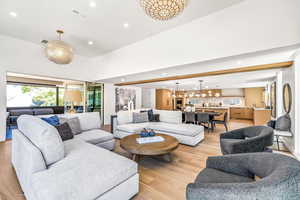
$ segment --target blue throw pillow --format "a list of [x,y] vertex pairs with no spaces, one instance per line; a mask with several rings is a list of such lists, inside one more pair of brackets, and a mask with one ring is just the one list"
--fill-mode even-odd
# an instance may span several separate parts
[[59,119],[58,116],[54,115],[56,116],[54,116],[47,118],[40,118],[43,120],[53,126],[57,126],[60,125]]

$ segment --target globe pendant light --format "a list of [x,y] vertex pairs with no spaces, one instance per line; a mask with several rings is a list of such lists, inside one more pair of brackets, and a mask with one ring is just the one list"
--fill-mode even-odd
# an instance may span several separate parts
[[49,60],[57,64],[68,64],[72,62],[73,56],[73,50],[71,46],[61,40],[61,36],[64,32],[61,30],[57,30],[57,32],[59,35],[59,40],[56,40],[50,41],[46,43],[45,53]]
[[187,4],[187,0],[140,0],[141,5],[145,11],[147,15],[156,20],[168,20],[176,16],[183,11]]

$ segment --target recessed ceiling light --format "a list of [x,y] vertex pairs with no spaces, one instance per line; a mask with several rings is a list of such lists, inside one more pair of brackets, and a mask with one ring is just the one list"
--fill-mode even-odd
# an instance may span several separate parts
[[15,12],[11,12],[9,13],[11,17],[17,17],[17,13]]
[[96,3],[94,1],[90,1],[89,6],[93,8],[96,7]]
[[95,43],[92,41],[88,41],[89,46],[90,45],[93,45]]
[[208,86],[205,86],[206,89],[208,89]]
[[123,26],[124,28],[128,28],[129,26],[129,24],[128,23],[124,23]]
[[122,77],[121,82],[125,82],[125,78],[123,78]]

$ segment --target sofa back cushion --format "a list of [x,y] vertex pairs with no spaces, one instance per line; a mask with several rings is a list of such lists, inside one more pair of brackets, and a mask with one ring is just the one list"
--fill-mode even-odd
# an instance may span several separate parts
[[47,115],[55,113],[54,112],[52,108],[40,108],[36,109],[33,109],[34,116],[35,115]]
[[28,115],[32,115],[34,114],[32,109],[11,109],[13,110],[9,110],[10,116],[15,116]]
[[54,126],[52,126],[46,122],[37,117],[29,115],[22,115],[17,119],[18,129],[41,151],[41,152],[45,160],[46,165],[49,165],[54,163],[64,158],[64,145],[60,136],[57,130]]
[[133,112],[133,123],[141,123],[148,122],[149,120],[148,116],[148,112],[140,112],[142,113]]
[[161,122],[169,123],[178,124],[182,123],[182,112],[180,111],[176,111],[160,110],[155,110],[154,112],[155,114],[159,114],[159,118]]
[[133,123],[133,112],[129,111],[119,111],[117,114],[117,121],[118,125],[129,124],[129,123]]
[[69,118],[78,117],[81,129],[83,131],[95,129],[100,129],[101,127],[100,113],[98,112],[87,112],[85,113],[80,113],[72,114],[68,114]]

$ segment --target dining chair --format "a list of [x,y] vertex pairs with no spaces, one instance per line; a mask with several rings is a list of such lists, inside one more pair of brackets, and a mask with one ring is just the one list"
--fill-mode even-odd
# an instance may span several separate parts
[[194,112],[185,112],[185,123],[191,123],[195,124],[196,123],[195,114]]
[[228,132],[227,120],[228,118],[228,112],[226,112],[225,111],[224,116],[222,120],[213,120],[212,122],[214,127],[216,124],[223,124],[227,132]]
[[[211,128],[210,127],[210,121],[211,123],[210,119],[210,115],[208,113],[202,112],[202,113],[200,112],[198,113],[197,114],[197,123],[200,125],[207,124],[208,132],[209,132]],[[204,126],[205,128],[205,125]]]

